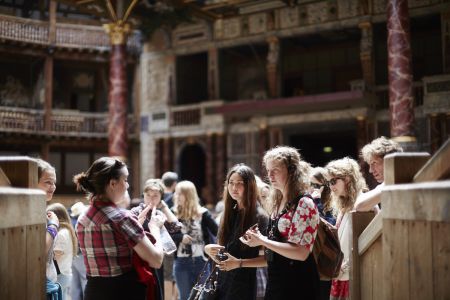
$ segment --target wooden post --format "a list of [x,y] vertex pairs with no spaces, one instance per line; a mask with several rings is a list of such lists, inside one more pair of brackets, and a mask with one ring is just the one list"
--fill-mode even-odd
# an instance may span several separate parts
[[358,249],[358,239],[360,235],[370,222],[371,222],[375,215],[374,212],[352,212],[350,220],[352,229],[351,233],[352,247],[350,262],[351,269],[350,270],[350,291],[351,299],[361,299],[360,278],[360,265]]
[[386,185],[398,184],[403,183],[408,183],[412,182],[413,178],[417,172],[430,158],[430,154],[424,152],[420,153],[416,152],[401,152],[389,154],[384,157],[384,181]]
[[38,184],[38,171],[36,162],[32,159],[28,157],[22,156],[18,156],[14,157],[0,157],[0,167],[8,178],[11,184],[11,186],[16,187],[29,188],[31,187],[36,188]]

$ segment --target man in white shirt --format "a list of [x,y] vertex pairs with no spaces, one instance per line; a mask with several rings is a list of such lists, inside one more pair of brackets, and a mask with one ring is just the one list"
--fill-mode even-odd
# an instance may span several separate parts
[[378,205],[381,201],[381,192],[384,185],[384,156],[391,153],[399,152],[403,152],[403,150],[399,144],[392,140],[383,136],[374,140],[370,143],[364,146],[361,151],[361,155],[366,163],[369,165],[369,171],[374,177],[379,184],[377,187],[370,191],[362,194],[358,197],[355,203],[355,209],[358,211],[363,211],[378,210]]

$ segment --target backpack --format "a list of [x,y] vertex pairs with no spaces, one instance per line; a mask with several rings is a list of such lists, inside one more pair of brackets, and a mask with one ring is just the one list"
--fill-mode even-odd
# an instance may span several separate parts
[[336,228],[320,216],[316,238],[313,248],[313,253],[319,275],[321,280],[328,280],[335,278],[339,275],[344,255],[341,250],[338,236]]

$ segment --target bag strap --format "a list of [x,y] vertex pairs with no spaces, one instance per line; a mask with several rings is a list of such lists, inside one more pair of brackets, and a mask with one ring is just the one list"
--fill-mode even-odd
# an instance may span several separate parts
[[[207,270],[207,266],[211,263],[209,262],[213,262],[213,261],[210,257],[203,267],[202,270],[198,276],[196,281],[195,285],[199,283],[200,283],[201,279],[202,278],[203,278]],[[204,281],[206,282],[209,278],[211,276],[207,276],[209,277]],[[216,266],[214,266],[213,271],[215,270]]]

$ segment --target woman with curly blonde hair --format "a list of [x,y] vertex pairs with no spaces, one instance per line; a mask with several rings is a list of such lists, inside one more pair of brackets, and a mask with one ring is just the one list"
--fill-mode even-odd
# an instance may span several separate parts
[[340,159],[329,162],[326,167],[329,183],[332,193],[333,206],[337,213],[336,227],[338,228],[338,233],[341,249],[344,254],[344,257],[339,276],[335,280],[333,278],[330,296],[331,300],[349,299],[349,263],[351,240],[351,234],[350,213],[354,208],[355,201],[358,196],[367,190],[367,186],[359,166],[357,162],[349,157]]
[[206,208],[200,206],[195,185],[189,181],[181,181],[176,186],[174,196],[175,204],[174,206],[177,218],[182,224],[181,233],[173,236],[174,241],[177,246],[173,268],[173,270],[180,300],[186,300],[194,284],[206,261],[204,254],[204,249],[205,245],[210,243],[210,235],[217,236],[218,226]]
[[262,246],[266,247],[265,260],[251,261],[243,260],[242,267],[251,267],[268,266],[268,281],[265,295],[265,299],[319,299],[319,288],[320,281],[315,261],[311,253],[317,232],[319,220],[318,210],[311,197],[307,195],[309,186],[310,165],[301,159],[300,155],[296,149],[288,146],[278,146],[268,151],[264,156],[263,161],[273,190],[269,197],[273,207],[269,222],[267,237],[258,230],[247,230],[246,235],[240,240],[251,247]]

